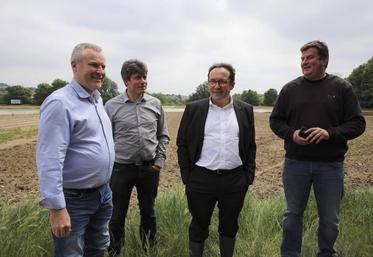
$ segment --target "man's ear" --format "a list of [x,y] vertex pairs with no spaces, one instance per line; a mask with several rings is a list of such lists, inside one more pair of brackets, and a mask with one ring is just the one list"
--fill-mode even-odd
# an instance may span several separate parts
[[127,87],[127,82],[130,80],[123,80],[125,87]]
[[76,68],[77,70],[76,65],[77,65],[76,61],[71,61],[71,66],[73,71],[76,72]]
[[233,89],[235,85],[235,82],[232,82],[231,85],[231,89]]

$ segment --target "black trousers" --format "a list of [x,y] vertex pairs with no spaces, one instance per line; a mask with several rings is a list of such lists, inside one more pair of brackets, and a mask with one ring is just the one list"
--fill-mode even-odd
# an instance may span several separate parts
[[228,171],[221,174],[196,166],[192,171],[186,186],[186,194],[188,203],[188,207],[192,217],[191,223],[189,227],[189,240],[196,242],[202,242],[209,236],[209,227],[212,214],[216,204],[219,210],[219,220],[218,233],[222,236],[234,238],[238,230],[238,220],[239,214],[242,209],[245,197],[248,187],[247,179],[241,167],[230,172]]
[[114,163],[113,171],[110,184],[113,194],[113,211],[111,220],[109,225],[111,241],[110,244],[109,251],[119,253],[124,242],[125,234],[125,220],[129,205],[131,193],[134,186],[136,187],[140,213],[140,235],[144,245],[148,239],[150,244],[155,244],[156,228],[156,218],[154,208],[155,199],[157,195],[157,191],[159,182],[159,172],[153,169],[150,163],[146,165],[142,166],[129,165],[125,164]]

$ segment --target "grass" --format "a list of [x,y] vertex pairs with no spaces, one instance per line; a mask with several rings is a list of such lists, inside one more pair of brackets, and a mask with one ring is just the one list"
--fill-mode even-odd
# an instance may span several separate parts
[[28,104],[16,105],[0,104],[0,109],[38,109],[41,107],[37,105],[30,105]]
[[[174,190],[161,193],[157,199],[156,207],[158,226],[158,246],[145,253],[142,249],[138,231],[139,217],[138,208],[132,208],[128,213],[126,228],[126,253],[121,256],[130,257],[188,257],[188,227],[190,218],[182,186],[177,186]],[[37,204],[36,200],[31,199],[14,206],[8,206],[2,203],[0,221],[0,257],[11,256],[15,257],[22,256],[52,256],[53,247],[48,220],[48,211]],[[263,197],[248,193],[240,218],[240,229],[238,234],[235,253],[235,257],[274,257],[279,256],[279,248],[281,240],[281,227],[282,213],[284,209],[284,201],[282,195]],[[341,225],[340,234],[336,244],[336,248],[341,257],[369,257],[373,255],[373,189],[363,189],[362,190],[347,192],[342,203],[341,214]],[[305,215],[302,257],[315,257],[317,227],[318,221],[314,198],[311,196],[309,204]],[[210,228],[210,235],[206,242],[204,257],[219,257],[217,226],[217,213],[215,211]]]
[[39,207],[35,200],[30,199],[15,206],[7,206],[4,202],[1,207],[0,218],[0,234],[2,235],[0,241],[0,256],[4,257],[15,256],[13,257],[34,256],[52,256],[53,245],[52,245],[48,220],[48,211]]
[[0,143],[6,143],[6,142],[18,139],[27,139],[32,138],[36,136],[38,131],[38,128],[16,128],[12,129],[0,130]]

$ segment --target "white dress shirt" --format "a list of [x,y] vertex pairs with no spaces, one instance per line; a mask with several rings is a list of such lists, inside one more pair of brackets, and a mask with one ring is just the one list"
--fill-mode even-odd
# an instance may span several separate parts
[[233,101],[231,97],[231,102],[222,108],[215,105],[210,101],[204,132],[204,140],[200,159],[196,163],[196,165],[212,170],[223,169],[233,169],[243,164],[239,155],[239,128],[236,115],[233,106]]

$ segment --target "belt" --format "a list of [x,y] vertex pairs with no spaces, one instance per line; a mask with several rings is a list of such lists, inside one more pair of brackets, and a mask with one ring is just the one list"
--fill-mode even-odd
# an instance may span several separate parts
[[78,193],[92,193],[97,191],[102,187],[104,186],[103,185],[93,188],[76,189],[67,188],[63,188],[64,191],[68,191]]
[[149,160],[151,161],[136,161],[132,163],[120,163],[120,165],[129,166],[147,166],[152,165],[154,164],[154,160]]
[[221,169],[211,170],[204,167],[196,166],[202,169],[218,175],[228,174],[229,173],[236,172],[242,170],[242,166],[243,165],[239,166],[233,169]]

